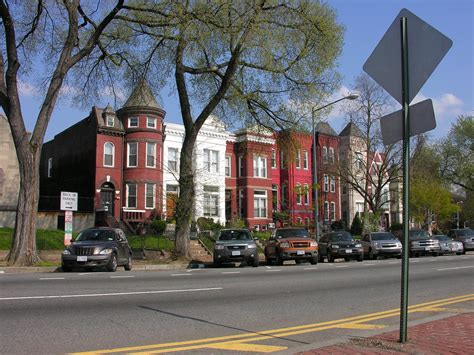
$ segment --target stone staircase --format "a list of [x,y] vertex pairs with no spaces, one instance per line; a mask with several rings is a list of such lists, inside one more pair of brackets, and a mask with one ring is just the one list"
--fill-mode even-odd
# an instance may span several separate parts
[[213,259],[209,252],[202,246],[198,240],[191,240],[190,242],[190,246],[192,258],[195,262],[196,261],[204,263],[212,263]]

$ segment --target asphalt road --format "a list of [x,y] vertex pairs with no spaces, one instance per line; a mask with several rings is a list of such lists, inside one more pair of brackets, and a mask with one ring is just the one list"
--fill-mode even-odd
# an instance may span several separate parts
[[[0,274],[0,354],[59,354],[90,351],[103,353],[106,348],[112,353],[167,352],[213,354],[281,351],[287,353],[311,348],[312,344],[350,335],[362,336],[378,330],[396,326],[399,322],[397,309],[400,304],[400,259],[376,260],[378,261],[324,263],[313,266],[309,264],[276,266],[214,268],[152,272],[115,272]],[[474,254],[462,256],[424,257],[410,259],[410,322],[448,312],[474,311]]]

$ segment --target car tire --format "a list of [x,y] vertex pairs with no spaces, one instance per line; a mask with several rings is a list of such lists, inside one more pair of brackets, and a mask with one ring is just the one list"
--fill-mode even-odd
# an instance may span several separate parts
[[131,271],[132,269],[133,264],[132,261],[132,256],[130,255],[129,254],[127,262],[124,266],[125,271]]
[[374,257],[373,250],[371,249],[369,249],[368,258],[370,260],[374,260],[375,256]]
[[72,271],[72,267],[64,265],[61,266],[63,272],[70,272]]
[[275,265],[279,266],[283,265],[283,261],[280,256],[278,252],[277,252],[275,256]]
[[466,254],[466,250],[463,250],[462,255],[465,255]]
[[431,254],[433,255],[431,256],[436,257],[440,255],[440,253],[436,252],[435,252]]
[[216,267],[221,267],[222,265],[221,261],[215,260],[213,260],[213,266]]
[[252,261],[252,266],[254,267],[258,267],[259,265],[259,260],[260,259],[256,258]]
[[295,260],[295,264],[298,264],[296,265],[301,264],[302,260],[298,259]]
[[106,267],[109,272],[115,272],[117,268],[117,259],[116,254],[113,253]]
[[462,252],[456,252],[456,255],[462,255],[464,253]]
[[318,257],[312,257],[314,258],[310,258],[309,261],[311,265],[316,265],[318,262]]
[[349,262],[350,260],[350,258],[346,258],[348,257],[344,258],[345,262]]
[[320,252],[318,255],[319,262],[323,263],[324,262],[324,258]]
[[330,252],[328,252],[327,257],[327,262],[330,263],[334,262],[334,258],[332,256]]
[[364,259],[364,255],[362,254],[358,256],[357,260],[358,262],[362,262]]

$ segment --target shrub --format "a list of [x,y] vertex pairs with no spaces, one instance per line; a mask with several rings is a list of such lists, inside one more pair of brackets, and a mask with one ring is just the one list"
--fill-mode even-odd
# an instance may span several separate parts
[[164,220],[159,219],[155,219],[151,222],[150,226],[151,230],[153,230],[155,234],[163,234],[164,230],[165,231],[167,224],[168,223]]
[[392,233],[395,231],[402,230],[403,228],[403,224],[401,223],[394,223],[389,227],[391,228],[389,228]]
[[356,214],[354,218],[351,226],[351,230],[350,230],[352,235],[358,235],[362,234],[363,229],[363,225],[361,220],[358,214]]
[[346,230],[346,225],[344,221],[345,220],[338,220],[340,221],[336,221],[331,224],[331,229],[334,230]]

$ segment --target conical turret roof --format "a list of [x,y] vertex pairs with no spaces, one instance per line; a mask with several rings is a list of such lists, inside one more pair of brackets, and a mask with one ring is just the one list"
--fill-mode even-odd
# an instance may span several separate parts
[[145,107],[154,108],[162,110],[162,109],[157,102],[155,97],[152,91],[150,86],[145,79],[140,79],[123,107],[123,108],[134,107]]
[[354,124],[352,120],[351,120],[342,131],[339,135],[340,137],[345,136],[350,136],[363,137],[363,134],[359,128]]

